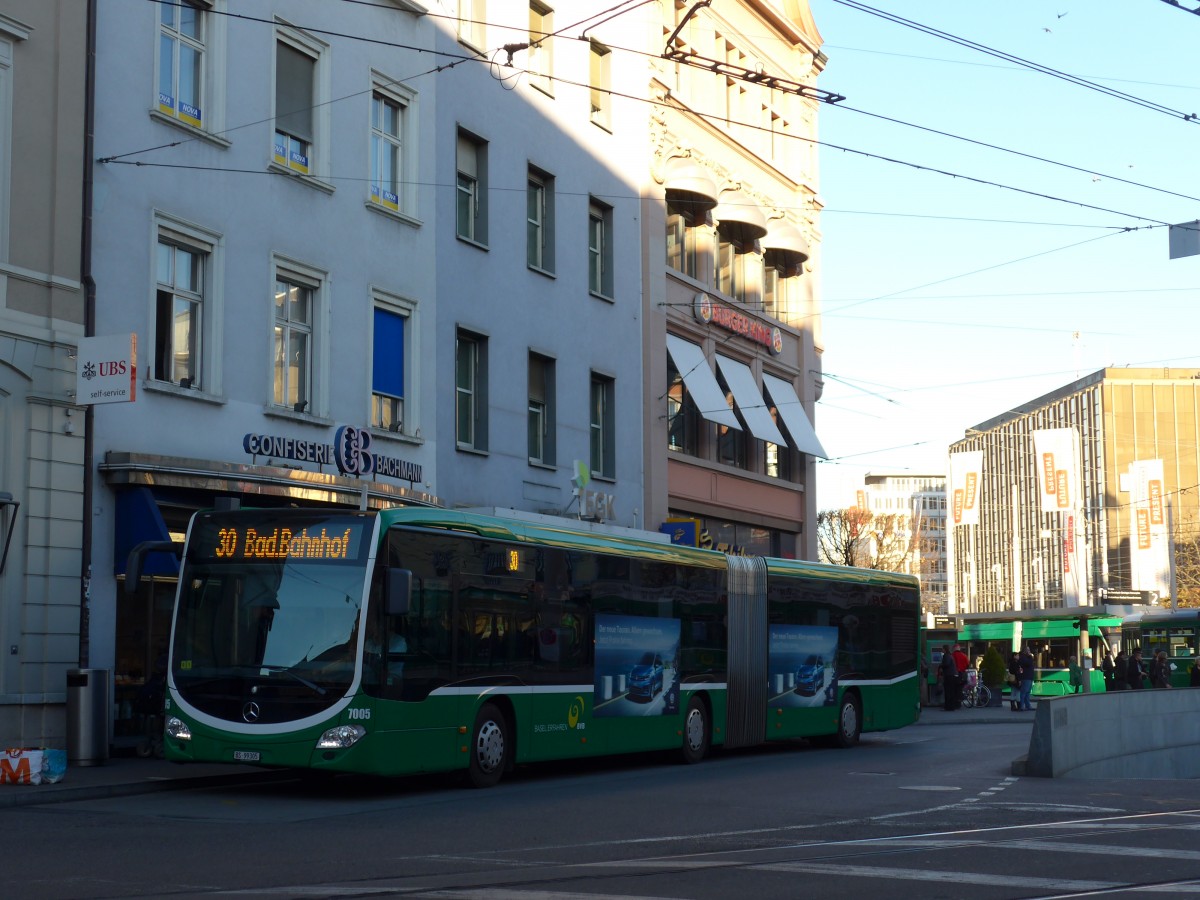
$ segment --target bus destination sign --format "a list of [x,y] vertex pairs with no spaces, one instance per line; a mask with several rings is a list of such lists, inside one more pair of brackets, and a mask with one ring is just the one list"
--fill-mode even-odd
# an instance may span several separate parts
[[300,559],[343,560],[351,558],[350,551],[353,529],[348,527],[339,535],[336,531],[332,534],[323,526],[318,533],[310,534],[307,527],[295,533],[290,528],[280,527],[261,532],[255,528],[224,527],[218,530],[214,553],[217,559],[271,560]]
[[364,558],[372,525],[368,518],[340,516],[296,519],[267,515],[256,515],[251,517],[227,518],[196,522],[191,557],[219,564],[239,563],[321,562],[340,563],[360,562]]

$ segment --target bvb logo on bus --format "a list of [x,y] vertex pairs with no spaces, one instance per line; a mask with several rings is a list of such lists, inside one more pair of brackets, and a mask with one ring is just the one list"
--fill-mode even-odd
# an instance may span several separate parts
[[586,727],[586,723],[580,723],[579,720],[584,711],[585,703],[583,697],[577,695],[569,707],[568,716],[568,725],[570,729],[577,729],[582,730]]

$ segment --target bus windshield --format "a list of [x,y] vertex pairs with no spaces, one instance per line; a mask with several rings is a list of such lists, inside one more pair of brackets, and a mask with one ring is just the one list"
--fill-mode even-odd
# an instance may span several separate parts
[[173,681],[181,699],[199,711],[227,720],[268,723],[292,720],[319,712],[343,697],[354,679],[360,613],[364,599],[373,516],[266,510],[201,513],[194,518],[181,573],[170,668]]

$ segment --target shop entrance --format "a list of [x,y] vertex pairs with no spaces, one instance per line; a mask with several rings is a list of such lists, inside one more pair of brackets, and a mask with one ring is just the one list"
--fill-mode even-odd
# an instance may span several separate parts
[[115,649],[113,749],[134,749],[156,725],[149,720],[160,713],[166,674],[172,609],[178,580],[174,578],[143,578],[135,594],[128,594],[120,587],[117,594],[116,645]]

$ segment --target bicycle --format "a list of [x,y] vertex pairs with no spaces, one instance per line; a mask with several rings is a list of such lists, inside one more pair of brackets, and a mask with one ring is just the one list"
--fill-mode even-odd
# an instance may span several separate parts
[[985,685],[979,682],[975,682],[964,687],[962,694],[962,706],[969,708],[977,707],[982,708],[990,705],[992,696],[990,689]]

